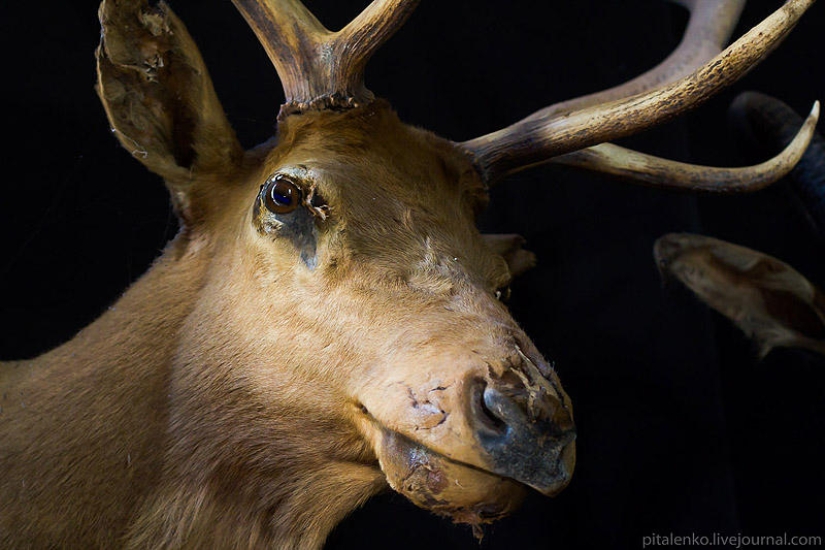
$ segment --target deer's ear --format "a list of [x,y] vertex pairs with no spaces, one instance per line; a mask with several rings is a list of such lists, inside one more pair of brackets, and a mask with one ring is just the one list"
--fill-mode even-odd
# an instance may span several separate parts
[[730,319],[759,345],[760,356],[765,356],[773,347],[802,347],[825,354],[825,298],[820,290],[790,266],[770,256],[747,248],[704,236],[685,234],[668,234],[659,239],[653,249],[662,274],[674,277],[682,282],[707,304]]
[[243,150],[226,118],[198,49],[182,23],[164,2],[150,7],[146,1],[103,0],[99,13],[102,29],[102,40],[97,52],[98,68],[98,91],[114,133],[125,148],[152,171],[164,178],[172,196],[172,202],[185,224],[197,217],[199,208],[196,197],[207,195],[192,188],[197,176],[206,173],[225,174],[241,161]]

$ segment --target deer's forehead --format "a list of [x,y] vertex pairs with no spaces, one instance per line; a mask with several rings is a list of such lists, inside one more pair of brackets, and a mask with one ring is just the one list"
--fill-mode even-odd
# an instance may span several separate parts
[[440,248],[466,247],[478,236],[474,221],[479,207],[479,198],[458,174],[445,167],[442,159],[436,156],[412,166],[404,166],[403,159],[396,158],[395,162],[377,158],[371,150],[356,152],[349,156],[307,154],[297,149],[284,157],[268,171],[287,175],[300,182],[306,193],[311,193],[329,207],[326,227],[342,232],[350,246],[372,251],[382,248],[381,242],[393,249],[422,248],[424,242],[437,243]]
[[500,271],[497,260],[485,246],[475,226],[476,215],[486,202],[486,190],[467,157],[451,143],[432,134],[403,124],[389,109],[373,108],[360,112],[308,114],[291,117],[279,129],[278,142],[262,161],[257,179],[264,181],[277,173],[287,176],[327,207],[324,222],[318,222],[318,245],[327,259],[339,255],[379,262],[388,273],[421,269],[431,265],[443,266],[457,262],[461,269],[485,274]]
[[382,101],[375,106],[345,113],[324,113],[294,117],[280,128],[278,144],[267,159],[269,171],[290,170],[303,171],[333,205],[343,209],[359,211],[363,207],[373,210],[383,204],[389,209],[402,208],[437,210],[447,201],[466,203],[476,210],[486,199],[484,186],[465,154],[451,143],[432,134],[402,123]]

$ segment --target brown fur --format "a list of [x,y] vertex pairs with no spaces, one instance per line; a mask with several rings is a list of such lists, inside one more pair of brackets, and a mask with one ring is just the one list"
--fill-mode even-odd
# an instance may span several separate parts
[[[286,118],[276,139],[238,158],[234,136],[209,110],[190,127],[210,123],[206,144],[193,132],[195,155],[187,167],[165,149],[164,136],[138,129],[148,112],[160,113],[153,94],[143,103],[122,103],[123,95],[109,93],[125,72],[101,51],[101,95],[120,139],[137,146],[137,158],[165,177],[185,227],[151,269],[112,308],[69,343],[35,360],[0,366],[3,419],[0,429],[0,547],[61,547],[196,548],[319,547],[337,522],[389,483],[405,493],[402,480],[423,468],[439,468],[457,483],[423,484],[408,495],[421,504],[465,522],[480,523],[508,512],[522,498],[522,486],[497,475],[474,473],[492,467],[477,441],[466,403],[477,381],[517,380],[508,370],[523,363],[519,354],[541,357],[495,297],[511,276],[505,259],[475,230],[475,217],[486,201],[485,190],[465,155],[447,141],[402,124],[383,101],[343,113],[313,112]],[[288,173],[310,187],[328,203],[327,219],[314,219],[317,265],[307,265],[289,238],[262,230],[253,210],[261,184],[275,172]],[[387,445],[398,438],[425,462],[406,463]],[[569,419],[569,401],[557,413]],[[517,251],[517,239],[501,251]],[[211,91],[208,82],[194,88]]]

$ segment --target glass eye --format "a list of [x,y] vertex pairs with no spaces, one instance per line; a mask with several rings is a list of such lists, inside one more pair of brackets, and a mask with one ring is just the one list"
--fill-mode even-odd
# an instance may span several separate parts
[[265,184],[264,195],[264,202],[268,210],[277,214],[286,214],[295,210],[301,205],[302,199],[302,191],[297,185],[282,175],[277,175]]

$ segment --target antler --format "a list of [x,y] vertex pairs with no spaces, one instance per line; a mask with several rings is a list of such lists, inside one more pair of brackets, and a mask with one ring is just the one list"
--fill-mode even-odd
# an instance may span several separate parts
[[666,59],[650,70],[622,84],[605,90],[554,104],[539,111],[545,116],[568,112],[638,94],[688,75],[721,52],[728,43],[747,0],[669,0],[681,5],[690,11],[691,16],[681,41],[677,47]]
[[[572,164],[594,170],[631,176],[644,174],[637,162],[632,170],[626,170],[627,154],[618,155],[616,146],[587,149],[597,144],[627,136],[667,121],[699,105],[746,74],[783,40],[815,0],[790,0],[726,49],[713,57],[728,39],[744,4],[741,0],[680,0],[679,3],[691,10],[691,18],[685,37],[676,51],[657,67],[637,78],[614,88],[547,107],[506,128],[459,144],[473,156],[475,164],[487,183],[492,185],[505,176],[527,167],[550,161]],[[633,152],[628,152],[657,166],[656,183],[662,184],[669,175],[665,160]],[[680,187],[693,185],[683,178],[672,186]],[[578,150],[576,158],[561,156]],[[781,177],[780,170],[772,170]]]
[[327,30],[299,0],[232,0],[258,37],[279,75],[286,98],[280,116],[309,109],[344,109],[370,102],[375,96],[364,86],[364,69],[371,56],[406,20],[420,0],[375,0],[338,33]]
[[[799,125],[801,118],[791,107],[777,99],[761,93],[751,91],[742,93],[734,100],[729,109],[729,117],[736,134],[750,149],[761,153],[785,144],[793,137],[795,128]],[[792,189],[799,196],[820,236],[825,240],[825,138],[820,133],[815,133],[801,160],[793,168],[790,181]]]
[[[751,166],[731,168],[703,166],[669,160],[635,151],[609,143],[604,143],[552,159],[551,162],[588,169],[597,169],[601,172],[628,179],[651,187],[678,188],[696,192],[731,194],[757,191],[784,177],[793,170],[804,156],[816,134],[815,129],[819,117],[820,107],[817,101],[791,141],[779,154],[765,162]],[[796,121],[800,118],[794,114]]]

